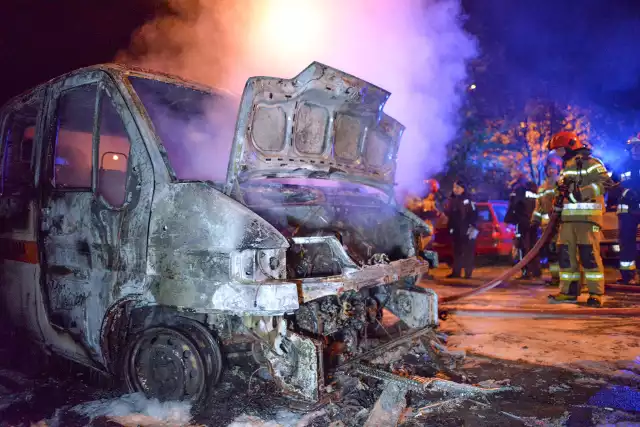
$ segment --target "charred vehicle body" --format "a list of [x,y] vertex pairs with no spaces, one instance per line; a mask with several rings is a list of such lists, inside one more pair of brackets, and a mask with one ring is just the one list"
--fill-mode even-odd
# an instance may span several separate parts
[[[0,245],[2,265],[0,287],[4,315],[48,351],[122,379],[130,389],[163,399],[191,399],[202,403],[215,389],[226,355],[238,348],[253,352],[256,362],[266,365],[285,393],[309,401],[317,400],[326,374],[333,367],[366,350],[368,326],[379,324],[385,308],[413,329],[437,325],[436,295],[415,285],[429,265],[415,247],[421,236],[431,232],[418,218],[394,203],[393,192],[397,148],[404,126],[382,112],[389,93],[362,80],[315,62],[292,80],[261,77],[249,78],[239,104],[225,93],[167,75],[116,65],[93,66],[61,76],[12,100],[2,108]],[[238,119],[225,134],[224,111]],[[224,139],[231,154],[210,147]]]

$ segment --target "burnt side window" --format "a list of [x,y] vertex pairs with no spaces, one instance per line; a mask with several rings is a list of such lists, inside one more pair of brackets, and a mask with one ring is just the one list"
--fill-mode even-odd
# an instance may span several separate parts
[[33,175],[35,163],[34,142],[37,115],[41,104],[41,98],[26,104],[8,116],[3,139],[4,147],[2,178],[2,193],[8,195],[22,193],[25,189],[33,187],[34,176]]
[[90,191],[92,182],[92,150],[95,106],[97,91],[97,84],[91,84],[74,88],[64,92],[58,101],[57,114],[57,127],[54,156],[54,184],[56,188],[82,190]]
[[99,153],[98,192],[111,206],[120,207],[124,204],[126,197],[126,181],[128,170],[130,147],[131,143],[122,120],[111,99],[103,92],[101,100],[99,127]]

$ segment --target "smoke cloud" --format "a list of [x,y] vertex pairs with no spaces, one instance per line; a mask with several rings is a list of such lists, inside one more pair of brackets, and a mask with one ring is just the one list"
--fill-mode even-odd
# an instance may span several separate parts
[[393,92],[384,110],[407,126],[400,148],[397,178],[399,192],[422,191],[424,178],[441,170],[445,162],[447,144],[456,136],[458,108],[464,95],[461,85],[466,79],[467,61],[476,56],[476,41],[464,29],[459,0],[246,0],[169,0],[167,4],[172,12],[144,25],[134,35],[131,47],[117,56],[118,61],[167,72],[240,94],[247,78],[260,75],[291,78],[315,60],[357,76]]

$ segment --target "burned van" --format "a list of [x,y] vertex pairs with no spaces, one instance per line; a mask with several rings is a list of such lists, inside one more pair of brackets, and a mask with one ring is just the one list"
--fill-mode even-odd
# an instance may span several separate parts
[[390,93],[362,80],[315,62],[293,79],[257,77],[249,79],[241,98],[168,75],[116,65],[101,65],[78,70],[48,82],[10,101],[1,109],[0,296],[7,319],[41,345],[42,351],[67,358],[121,379],[131,389],[164,399],[205,401],[214,391],[227,355],[245,351],[266,367],[285,393],[309,401],[317,400],[326,373],[368,349],[367,326],[380,324],[383,312],[392,312],[411,329],[431,327],[437,323],[436,295],[416,285],[416,278],[429,269],[423,253],[416,250],[421,234],[430,232],[418,218],[394,203],[393,191],[397,148],[404,126],[381,111]]

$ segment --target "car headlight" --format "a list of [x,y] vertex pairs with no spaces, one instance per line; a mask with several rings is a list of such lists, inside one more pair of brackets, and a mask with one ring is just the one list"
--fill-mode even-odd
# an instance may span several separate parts
[[286,276],[286,248],[279,248],[275,249],[250,249],[231,253],[231,278],[237,281],[247,281],[258,282],[273,279],[284,279]]

